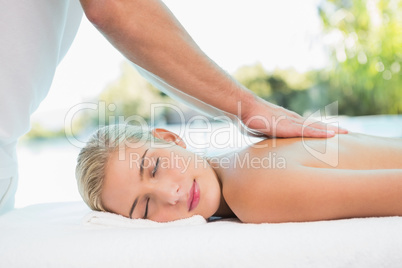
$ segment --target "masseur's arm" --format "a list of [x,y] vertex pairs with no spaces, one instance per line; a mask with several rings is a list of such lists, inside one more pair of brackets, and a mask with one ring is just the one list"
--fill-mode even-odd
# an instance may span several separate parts
[[[327,125],[320,123],[315,123],[303,129],[303,118],[296,114],[283,108],[267,102],[256,96],[237,82],[205,55],[165,5],[160,0],[80,0],[87,17],[121,53],[134,63],[155,75],[171,86],[203,102],[236,116],[250,128],[258,130],[266,135],[284,137],[301,136],[324,137],[333,136],[333,132],[326,132]],[[238,102],[241,102],[241,113],[238,115]],[[330,127],[328,129],[338,132],[338,128]]]

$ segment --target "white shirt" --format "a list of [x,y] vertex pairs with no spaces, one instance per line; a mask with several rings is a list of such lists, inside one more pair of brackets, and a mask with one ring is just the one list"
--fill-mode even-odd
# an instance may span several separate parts
[[46,96],[51,85],[56,68],[68,50],[77,32],[83,14],[82,9],[78,0],[0,0],[0,142],[0,212],[5,209],[5,203],[13,199],[16,190],[17,178],[16,144],[18,139],[30,129],[30,115],[36,110],[40,103]]

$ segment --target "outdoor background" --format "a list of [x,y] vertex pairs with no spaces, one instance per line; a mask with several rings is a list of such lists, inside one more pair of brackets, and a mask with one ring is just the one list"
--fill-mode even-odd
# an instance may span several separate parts
[[[353,116],[402,113],[402,0],[294,0],[272,1],[251,0],[247,1],[211,0],[193,1],[167,0],[164,1],[207,55],[242,83],[262,98],[307,116],[328,104],[338,101],[338,115]],[[74,174],[75,162],[79,149],[66,142],[64,127],[66,114],[76,105],[84,102],[113,104],[117,107],[105,116],[129,116],[135,114],[149,120],[151,103],[176,103],[143,80],[125,60],[84,17],[78,34],[68,54],[59,66],[49,95],[32,117],[32,129],[19,143],[20,182],[16,203],[17,207],[43,202],[81,200],[76,190]],[[74,135],[83,139],[98,125],[99,114],[96,110],[78,113],[73,119]],[[159,115],[160,123],[175,123],[167,110]]]

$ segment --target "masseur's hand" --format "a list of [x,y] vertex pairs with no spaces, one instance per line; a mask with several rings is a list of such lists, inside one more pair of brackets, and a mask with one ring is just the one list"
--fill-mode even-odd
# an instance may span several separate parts
[[336,133],[341,134],[345,134],[349,132],[341,128],[310,119],[307,120],[296,113],[279,106],[275,105],[257,97],[255,101],[255,105],[251,105],[249,109],[242,113],[240,120],[248,129],[248,134],[252,136],[259,136],[263,135],[271,137],[282,137],[286,138],[291,137],[306,137],[325,138],[334,136]]

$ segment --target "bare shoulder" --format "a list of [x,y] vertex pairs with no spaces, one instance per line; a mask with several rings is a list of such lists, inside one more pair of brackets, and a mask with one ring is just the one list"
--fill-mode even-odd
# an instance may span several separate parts
[[[223,185],[223,195],[227,203],[236,216],[242,221],[250,223],[271,222],[278,222],[278,213],[281,213],[280,208],[278,205],[278,200],[289,194],[285,186],[292,178],[296,178],[300,171],[297,164],[286,162],[284,168],[254,168],[239,168],[228,177]],[[289,168],[289,164],[291,164],[292,168]]]
[[281,184],[285,178],[288,179],[297,176],[298,169],[301,165],[298,159],[295,147],[301,141],[298,139],[280,139],[276,140],[264,140],[232,155],[229,159],[226,167],[221,166],[222,192],[226,202],[236,216],[243,222],[275,222],[275,214],[274,209],[277,209],[276,201],[279,195],[285,194],[274,184]]

